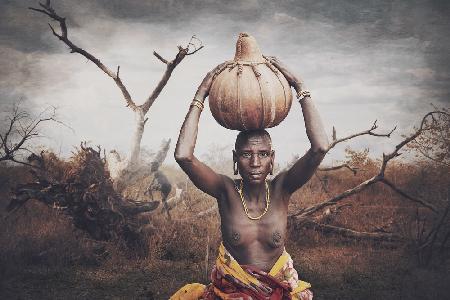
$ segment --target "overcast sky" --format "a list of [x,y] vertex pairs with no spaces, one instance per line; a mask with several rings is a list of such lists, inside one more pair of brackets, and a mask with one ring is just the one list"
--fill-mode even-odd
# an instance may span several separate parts
[[[181,124],[198,85],[205,74],[219,63],[233,58],[237,36],[241,32],[248,32],[256,38],[264,54],[277,56],[302,78],[311,92],[329,133],[334,124],[339,137],[368,128],[376,118],[383,132],[397,125],[399,130],[392,139],[360,138],[348,144],[355,148],[369,147],[374,155],[389,151],[402,134],[409,132],[431,108],[430,103],[449,108],[450,90],[450,1],[263,1],[259,0],[231,1],[192,0],[188,1],[126,1],[112,0],[82,1],[54,0],[52,5],[60,15],[67,17],[69,36],[74,43],[93,54],[112,69],[121,66],[121,77],[137,104],[141,104],[150,93],[164,72],[165,66],[152,55],[153,49],[169,60],[177,53],[176,45],[185,45],[193,33],[201,39],[205,48],[184,60],[175,70],[167,85],[149,112],[142,145],[152,149],[157,148],[163,138],[172,138],[172,153]],[[27,6],[38,6],[37,1],[14,1],[0,0],[0,98],[2,111],[8,110],[14,102],[22,98],[22,105],[36,113],[50,105],[57,106],[59,118],[71,127],[74,132],[61,125],[42,128],[47,138],[39,141],[66,155],[83,139],[128,154],[135,116],[126,106],[120,92],[113,82],[93,64],[78,54],[70,54],[65,45],[52,36],[46,16],[28,10]],[[285,122],[270,130],[279,163],[285,163],[295,154],[303,154],[309,147],[298,102],[294,104]],[[200,156],[214,144],[229,147],[230,153],[237,132],[221,128],[211,116],[208,108],[204,110],[201,119],[196,153]],[[328,160],[342,158],[344,145],[330,153]],[[167,162],[173,163],[171,154]]]

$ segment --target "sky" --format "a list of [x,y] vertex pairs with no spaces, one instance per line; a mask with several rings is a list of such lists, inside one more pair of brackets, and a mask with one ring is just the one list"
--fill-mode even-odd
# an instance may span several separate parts
[[[264,54],[276,56],[303,79],[320,113],[329,135],[336,126],[338,138],[369,128],[376,119],[380,127],[379,132],[386,132],[394,127],[398,128],[392,138],[361,137],[330,151],[325,164],[332,164],[343,157],[346,145],[358,149],[369,147],[373,157],[392,150],[403,134],[409,134],[431,108],[430,102],[439,107],[450,107],[450,1],[334,1],[330,0],[270,1],[254,0],[232,1],[193,0],[185,1],[53,0],[52,5],[59,14],[67,18],[69,37],[75,44],[91,53],[114,71],[119,64],[121,77],[136,103],[142,104],[161,78],[166,66],[151,54],[155,50],[167,59],[174,59],[179,44],[185,46],[194,33],[202,42],[205,48],[183,60],[150,110],[142,144],[147,149],[158,149],[162,139],[172,138],[172,153],[183,120],[197,87],[207,72],[219,64],[234,57],[235,43],[240,32],[247,32],[254,36]],[[133,112],[127,108],[119,90],[111,79],[79,54],[71,54],[65,45],[53,36],[48,26],[49,18],[26,8],[30,6],[38,7],[38,1],[16,1],[0,0],[0,112],[4,114],[18,101],[30,112],[37,114],[49,106],[57,106],[58,119],[68,126],[53,124],[41,128],[44,137],[36,141],[67,157],[81,140],[128,154],[135,121]],[[294,155],[305,153],[309,147],[299,104],[294,101],[290,114],[279,126],[270,129],[277,160],[280,164],[290,161]],[[196,152],[200,158],[212,149],[228,149],[230,157],[237,132],[225,129],[217,124],[206,106],[200,121]],[[170,154],[166,163],[175,163]]]

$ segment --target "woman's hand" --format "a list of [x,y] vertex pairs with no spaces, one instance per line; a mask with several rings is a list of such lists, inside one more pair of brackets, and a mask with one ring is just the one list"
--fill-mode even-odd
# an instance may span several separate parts
[[207,73],[202,82],[198,88],[196,93],[194,99],[204,102],[204,101],[209,94],[212,84],[215,78],[225,67],[229,62],[224,62],[216,67],[211,71]]
[[290,85],[290,86],[294,88],[298,95],[302,90],[303,88],[303,83],[301,79],[298,77],[294,75],[294,73],[289,70],[290,69],[275,57],[273,56],[265,56],[265,58],[279,70],[284,76]]

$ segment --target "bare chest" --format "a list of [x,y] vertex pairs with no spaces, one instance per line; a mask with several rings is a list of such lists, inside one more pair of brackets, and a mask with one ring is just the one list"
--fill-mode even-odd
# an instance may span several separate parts
[[244,206],[240,198],[234,197],[228,199],[229,205],[220,205],[219,207],[221,218],[221,223],[222,237],[226,245],[245,251],[257,248],[261,250],[270,252],[279,248],[283,248],[286,234],[287,216],[287,208],[282,199],[277,198],[273,195],[266,212],[260,219],[254,220],[248,217],[259,217],[266,209],[266,203],[246,203],[247,211],[245,211]]

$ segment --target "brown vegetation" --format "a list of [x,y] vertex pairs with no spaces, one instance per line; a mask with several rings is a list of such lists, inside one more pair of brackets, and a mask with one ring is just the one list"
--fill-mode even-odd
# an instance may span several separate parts
[[115,191],[111,180],[105,166],[106,162],[101,156],[101,149],[95,150],[82,143],[77,151],[70,160],[66,162],[59,159],[52,153],[41,152],[41,155],[31,154],[27,161],[33,166],[29,171],[33,179],[28,182],[17,184],[12,190],[12,198],[6,209],[10,214],[24,205],[30,200],[34,199],[54,209],[63,213],[70,218],[75,227],[86,232],[95,240],[110,240],[119,238],[132,248],[141,247],[141,225],[137,218],[138,214],[154,210],[157,206],[156,202],[138,203],[123,199],[120,194]]
[[[151,222],[152,229],[145,234],[146,256],[139,256],[118,240],[107,242],[96,241],[83,231],[77,230],[63,212],[32,200],[12,215],[2,214],[0,242],[2,278],[2,296],[9,298],[110,298],[124,298],[165,299],[179,287],[189,281],[206,282],[205,272],[211,267],[220,238],[218,214],[214,212],[198,217],[200,213],[215,205],[214,200],[200,192],[189,182],[188,189],[190,197],[187,207],[179,206],[172,211],[172,223],[156,211],[144,217]],[[363,231],[391,232],[406,238],[403,242],[382,242],[357,240],[309,229],[292,222],[287,246],[302,277],[313,283],[316,299],[397,299],[401,298],[442,299],[448,294],[448,247],[442,242],[445,237],[439,236],[440,246],[435,248],[427,267],[423,267],[418,249],[422,227],[427,234],[435,220],[434,214],[416,203],[408,201],[385,185],[375,185],[353,196],[323,214],[322,223]],[[299,208],[315,204],[357,184],[376,173],[380,163],[368,156],[368,152],[348,150],[349,163],[360,171],[355,175],[346,169],[318,173],[306,186],[293,195],[290,210],[294,212]],[[448,167],[421,161],[413,164],[404,162],[393,163],[385,172],[396,185],[409,194],[420,196],[440,207],[445,199],[448,187]],[[2,209],[8,204],[8,189],[23,181],[31,180],[28,169],[3,165],[1,169],[2,186],[1,197]],[[175,182],[185,178],[180,169],[164,168],[165,173]],[[208,246],[210,254],[207,267],[204,261]],[[447,218],[444,232],[450,230]]]
[[[69,161],[60,160],[54,153],[31,154],[27,162],[15,156],[22,151],[30,152],[27,142],[38,134],[37,128],[43,122],[56,120],[52,116],[33,119],[25,126],[14,127],[29,116],[16,110],[10,120],[9,130],[1,135],[0,172],[0,298],[10,299],[83,298],[127,298],[166,299],[181,286],[189,282],[208,282],[208,272],[213,262],[220,239],[220,223],[214,199],[202,193],[191,184],[179,169],[167,167],[163,170],[175,182],[185,181],[188,196],[186,206],[176,206],[171,213],[171,222],[150,203],[138,203],[132,200],[146,201],[145,188],[152,178],[145,176],[120,190],[121,194],[114,187],[100,151],[83,144]],[[449,110],[429,113],[423,120],[420,127],[379,160],[369,156],[369,151],[347,150],[348,160],[341,165],[322,168],[315,177],[292,197],[290,207],[289,234],[286,247],[293,257],[301,278],[312,283],[316,299],[448,299],[450,278],[449,157]],[[178,46],[178,53],[170,62],[154,51],[156,58],[167,66],[162,78],[142,105],[137,106],[121,80],[118,66],[115,72],[91,54],[69,41],[65,18],[57,14],[47,0],[34,10],[46,15],[59,24],[59,33],[50,25],[52,33],[75,53],[82,55],[93,63],[115,82],[128,106],[138,115],[130,162],[135,162],[140,153],[140,143],[146,121],[145,115],[166,84],[175,67],[186,57],[202,49],[193,45],[194,36],[186,47]],[[338,140],[335,130],[330,150],[336,144],[361,135],[389,137],[393,131],[383,134],[375,133],[376,123],[370,129]],[[418,155],[414,161],[394,159],[407,147]],[[218,161],[213,157],[208,160],[214,169],[225,172],[223,159]],[[20,163],[25,166],[9,165],[6,161]]]
[[[179,168],[161,168],[173,183],[183,182],[186,195],[185,204],[173,207],[170,220],[159,210],[146,209],[151,203],[145,193],[145,187],[151,180],[148,174],[119,193],[114,188],[100,150],[82,144],[69,161],[60,160],[55,154],[44,152],[30,155],[27,165],[13,166],[4,162],[0,166],[0,191],[1,227],[0,238],[1,298],[132,298],[165,299],[183,284],[193,281],[206,283],[220,239],[219,222],[215,200],[196,189]],[[395,159],[408,142],[417,141],[409,151],[426,151],[448,123],[448,118],[437,118],[429,112],[415,131],[379,160],[370,157],[367,149],[362,151],[346,150],[347,158],[340,167],[321,168],[308,183],[292,196],[290,205],[289,234],[286,246],[293,257],[301,277],[313,283],[316,299],[444,299],[448,294],[450,254],[448,244],[450,235],[449,200],[449,167],[446,163],[448,139],[439,138],[440,149],[412,160]],[[206,160],[215,169],[229,174],[233,163],[217,150],[216,156]],[[385,134],[375,133],[376,123],[372,128],[354,135],[389,136],[392,132]],[[337,139],[335,132],[330,147],[349,138]],[[139,203],[123,198],[125,194],[145,203]],[[167,146],[160,151],[161,156],[168,151]]]

